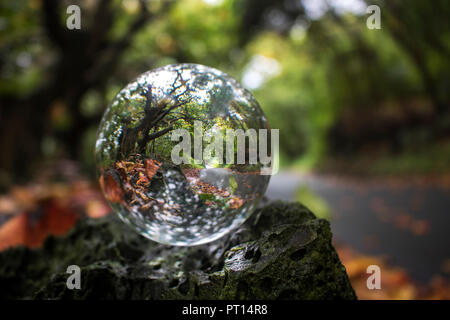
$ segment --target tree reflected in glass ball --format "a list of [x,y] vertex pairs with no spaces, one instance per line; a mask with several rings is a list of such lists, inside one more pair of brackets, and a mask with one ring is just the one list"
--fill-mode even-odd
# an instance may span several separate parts
[[[254,211],[266,190],[270,176],[261,173],[271,166],[254,150],[262,140],[262,136],[251,134],[266,130],[270,137],[270,131],[264,115],[255,98],[236,81],[224,73],[215,69],[195,64],[177,64],[163,67],[144,73],[119,92],[105,112],[99,127],[95,150],[98,177],[103,192],[112,209],[124,221],[143,235],[157,242],[173,245],[197,245],[215,240],[243,223]],[[243,147],[238,134],[235,138],[231,133],[244,132]],[[271,149],[269,145],[267,153],[270,158]]]

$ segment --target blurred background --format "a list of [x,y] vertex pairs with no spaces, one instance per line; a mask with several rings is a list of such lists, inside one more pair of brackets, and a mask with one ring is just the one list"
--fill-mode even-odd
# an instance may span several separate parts
[[[360,299],[450,299],[450,22],[450,2],[445,0],[183,0],[113,1],[5,0],[0,6],[0,250],[19,245],[39,247],[48,234],[65,234],[80,216],[101,217],[111,212],[98,189],[93,154],[96,132],[103,111],[122,87],[143,72],[162,65],[181,62],[201,63],[229,73],[255,94],[272,128],[280,128],[281,172],[273,177],[266,196],[270,199],[301,201],[320,217],[330,220],[337,249]],[[371,263],[381,266],[382,290],[368,290],[366,269]],[[81,10],[81,30],[66,28],[67,6],[77,4]],[[366,12],[368,5],[379,5],[381,29],[368,29],[366,22],[371,14]]]

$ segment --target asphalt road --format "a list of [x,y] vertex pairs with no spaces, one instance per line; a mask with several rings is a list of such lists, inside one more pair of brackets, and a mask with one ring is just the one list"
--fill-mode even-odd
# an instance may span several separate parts
[[433,276],[439,274],[449,279],[450,257],[450,189],[431,183],[411,183],[407,180],[394,182],[390,179],[373,181],[329,177],[325,176],[305,175],[289,172],[281,172],[271,178],[266,195],[269,199],[295,200],[295,191],[301,186],[306,186],[324,199],[332,210],[331,225],[335,241],[348,245],[362,253],[384,257],[392,264],[406,269],[413,279],[420,282],[428,282]]

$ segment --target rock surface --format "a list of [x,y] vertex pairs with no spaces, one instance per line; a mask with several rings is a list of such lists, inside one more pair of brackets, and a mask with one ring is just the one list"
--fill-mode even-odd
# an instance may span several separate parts
[[[67,236],[60,238],[49,237],[41,250],[32,250],[21,247],[0,252],[0,299],[222,299],[356,299],[355,294],[348,279],[345,269],[331,243],[332,236],[328,222],[317,218],[307,209],[301,205],[275,202],[260,209],[238,230],[210,244],[196,247],[170,247],[154,243],[142,237],[112,215],[99,219],[82,219]],[[69,265],[78,265],[81,269],[81,290],[69,290],[65,284],[70,275],[65,272]]]

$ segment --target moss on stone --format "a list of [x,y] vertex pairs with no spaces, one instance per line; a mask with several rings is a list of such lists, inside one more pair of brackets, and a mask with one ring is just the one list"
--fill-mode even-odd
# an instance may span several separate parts
[[[50,237],[41,249],[13,248],[0,253],[0,298],[7,299],[202,299],[356,299],[355,293],[349,282],[345,269],[331,243],[332,236],[328,222],[317,218],[301,204],[275,202],[260,209],[238,230],[210,244],[194,247],[173,247],[157,244],[142,237],[121,222],[113,214],[101,219],[82,219],[67,236],[59,238]],[[73,264],[81,267],[81,290],[71,290],[66,287],[66,268]]]

